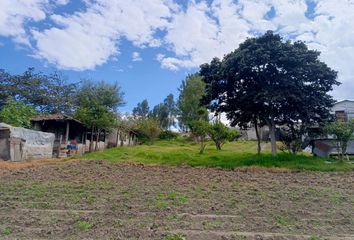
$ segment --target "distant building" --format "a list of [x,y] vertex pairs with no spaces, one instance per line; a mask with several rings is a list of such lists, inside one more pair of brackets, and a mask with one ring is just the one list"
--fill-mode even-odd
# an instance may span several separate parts
[[[99,136],[97,142],[97,133],[92,133],[90,129],[86,128],[85,125],[78,120],[65,114],[57,113],[33,118],[31,121],[34,129],[38,131],[49,132],[55,134],[55,138],[53,150],[53,157],[65,157],[68,155],[83,154],[89,151],[91,146],[93,149],[102,150],[108,147],[117,147],[131,145],[135,145],[137,142],[137,136],[135,132],[131,130],[121,131],[123,130],[113,129],[108,133],[102,131]],[[90,139],[94,140],[90,145]]]
[[[330,137],[326,137],[328,138],[317,139],[313,139],[309,142],[312,147],[312,151],[314,155],[323,157],[327,157],[331,155],[336,155],[337,151],[332,138]],[[337,121],[346,122],[354,119],[354,100],[344,100],[336,102],[332,108],[332,112],[335,116]],[[354,141],[352,140],[348,142],[347,150],[346,154],[353,155],[354,153]]]
[[354,100],[344,100],[340,101],[337,101],[339,102],[335,103],[332,109],[332,111],[335,115],[337,120],[340,121],[348,121],[354,119]]

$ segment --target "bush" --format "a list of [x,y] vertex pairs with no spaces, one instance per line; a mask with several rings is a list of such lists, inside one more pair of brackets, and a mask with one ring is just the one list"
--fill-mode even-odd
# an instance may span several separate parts
[[169,130],[166,130],[162,131],[159,135],[159,139],[164,140],[169,140],[178,139],[176,138],[180,135],[176,132],[174,132]]
[[144,119],[139,122],[138,125],[140,136],[139,141],[141,138],[143,139],[147,137],[149,139],[149,143],[152,144],[154,143],[156,139],[159,135],[161,131],[160,125],[159,122],[154,119],[150,118],[146,119]]
[[210,128],[210,123],[204,120],[195,120],[197,121],[192,121],[189,123],[189,127],[191,130],[191,132],[200,144],[199,154],[200,153],[201,155],[204,151],[206,144],[206,139],[208,135]]
[[280,129],[279,136],[282,143],[282,146],[280,146],[280,150],[284,152],[287,151],[290,153],[295,154],[301,151],[302,139],[302,137],[305,132],[305,130],[301,127],[297,128],[293,127],[284,127]]
[[239,137],[240,137],[241,134],[238,131],[229,129],[228,127],[224,125],[221,121],[216,121],[214,124],[210,125],[209,130],[208,132],[210,137],[214,142],[217,150],[221,150],[221,147],[228,141],[232,141]]
[[346,153],[348,142],[353,139],[354,127],[354,120],[347,122],[342,122],[336,121],[338,122],[329,123],[325,128],[325,132],[326,132],[334,137],[334,143],[337,149],[338,154],[341,160],[342,159],[343,161],[344,156]]
[[150,141],[148,136],[140,129],[135,129],[137,136],[139,145],[140,144],[146,144],[150,142],[148,141]]

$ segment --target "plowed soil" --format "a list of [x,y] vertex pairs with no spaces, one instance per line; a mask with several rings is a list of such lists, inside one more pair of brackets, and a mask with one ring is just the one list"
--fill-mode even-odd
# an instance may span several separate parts
[[169,240],[188,239],[213,240],[250,239],[354,239],[354,172],[339,172],[331,173],[300,171],[292,172],[284,170],[242,169],[231,171],[212,168],[202,168],[137,165],[131,164],[112,164],[102,161],[73,161],[59,164],[40,165],[32,168],[14,169],[0,169],[0,239],[164,239]]

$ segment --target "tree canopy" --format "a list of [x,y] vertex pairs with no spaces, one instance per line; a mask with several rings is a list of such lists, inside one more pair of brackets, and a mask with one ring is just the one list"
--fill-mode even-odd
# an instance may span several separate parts
[[[94,132],[96,132],[97,141],[102,130],[108,130],[113,127],[117,124],[117,108],[124,104],[123,98],[124,94],[120,88],[117,84],[108,84],[104,82],[93,83],[93,81],[85,80],[77,94],[78,108],[76,112],[76,117],[81,121],[89,128],[91,128],[91,143],[93,139]],[[90,146],[90,150],[92,150],[92,146]]]
[[142,102],[137,104],[137,105],[132,111],[133,116],[137,118],[144,119],[148,117],[149,113],[149,105],[147,99],[144,99]]
[[54,113],[61,112],[70,114],[74,112],[75,104],[75,96],[78,84],[72,83],[68,83],[66,79],[60,73],[56,72],[49,74],[45,74],[38,72],[36,72],[34,68],[30,68],[22,74],[12,75],[3,70],[0,70],[0,109],[5,103],[7,98],[11,98],[17,101],[20,101],[33,107],[43,113]]
[[339,84],[336,80],[338,74],[319,59],[320,53],[314,50],[309,50],[305,44],[299,41],[293,42],[284,40],[278,35],[269,31],[261,37],[251,38],[240,44],[239,48],[228,54],[221,60],[215,58],[211,63],[201,65],[200,74],[206,84],[206,93],[205,102],[209,103],[209,107],[217,112],[225,112],[232,125],[244,126],[255,119],[269,126],[273,155],[276,155],[275,128],[277,124],[293,125],[298,123],[305,124],[323,123],[330,117],[329,109],[335,101],[328,93],[334,86]]
[[161,128],[162,129],[167,130],[171,128],[171,127],[175,125],[176,111],[176,103],[175,103],[173,94],[169,94],[164,100],[163,103],[160,103],[155,106],[154,107],[149,113],[149,117],[151,117],[158,121]]
[[185,130],[187,129],[190,122],[194,121],[199,119],[198,109],[199,110],[201,106],[201,101],[205,93],[205,84],[200,76],[196,75],[189,75],[182,83],[179,89],[180,94],[177,105],[178,105],[179,115],[178,119],[180,127]]
[[13,126],[18,127],[31,128],[31,121],[30,123],[31,118],[37,115],[39,113],[31,106],[27,105],[24,103],[20,101],[15,101],[11,98],[8,98],[5,103],[3,107],[0,111],[0,122],[3,122]]

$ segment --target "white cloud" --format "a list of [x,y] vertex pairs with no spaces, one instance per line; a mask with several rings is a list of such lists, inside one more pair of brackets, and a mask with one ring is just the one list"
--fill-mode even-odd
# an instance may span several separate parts
[[[321,58],[331,67],[339,72],[339,81],[344,83],[333,92],[334,96],[338,98],[344,98],[353,97],[354,87],[354,67],[352,67],[354,60],[354,2],[350,0],[337,1],[333,0],[313,0],[316,5],[313,13],[315,17],[311,19],[306,17],[308,6],[304,0],[241,0],[236,3],[230,0],[214,0],[210,6],[203,2],[190,4],[185,11],[180,11],[175,14],[169,26],[165,40],[175,54],[167,56],[162,55],[158,57],[162,67],[176,71],[180,68],[192,68],[209,61],[215,56],[220,57],[238,47],[239,43],[255,33],[261,33],[269,29],[274,30],[287,38],[305,41],[310,47],[322,51]],[[274,17],[268,18],[267,13],[274,8]]]
[[53,2],[59,5],[64,5],[68,4],[70,0],[56,0]]
[[[34,51],[33,56],[51,63],[62,69],[85,70],[94,68],[116,58],[119,54],[121,39],[127,40],[139,48],[153,47],[161,50],[156,59],[161,63],[161,67],[176,71],[180,69],[191,69],[211,60],[215,56],[220,57],[236,48],[247,38],[271,29],[281,34],[287,38],[305,41],[309,46],[322,52],[321,59],[331,67],[339,71],[339,78],[344,84],[332,93],[336,96],[351,96],[354,89],[354,70],[352,66],[354,61],[354,4],[353,0],[230,0],[190,0],[184,7],[178,0],[133,0],[129,1],[119,0],[82,0],[85,4],[83,9],[70,14],[55,13],[55,6],[68,4],[70,0],[0,0],[0,35],[12,38],[15,42],[29,46]],[[30,28],[33,22],[42,22],[50,18],[55,25],[39,29]],[[305,17],[309,10],[308,2],[315,5],[310,18]],[[132,54],[132,60],[140,60],[140,52]]]
[[30,46],[29,38],[24,25],[25,21],[37,21],[44,20],[46,16],[45,10],[49,3],[48,0],[0,0],[0,35],[10,37],[16,42]]
[[132,55],[132,61],[136,62],[137,61],[142,61],[142,57],[141,57],[139,52],[133,52]]
[[94,69],[96,66],[101,65],[119,53],[118,43],[121,38],[124,37],[138,47],[155,47],[160,45],[159,39],[153,38],[156,30],[165,28],[167,24],[166,18],[171,16],[170,9],[161,0],[151,0],[146,2],[136,0],[127,2],[122,0],[113,1],[109,0],[101,0],[97,2],[89,4],[86,10],[81,12],[77,12],[70,16],[62,15],[54,15],[50,18],[60,26],[50,28],[43,31],[35,30],[31,31],[36,42],[35,46],[37,50],[35,56],[55,64],[60,68],[78,70]]

